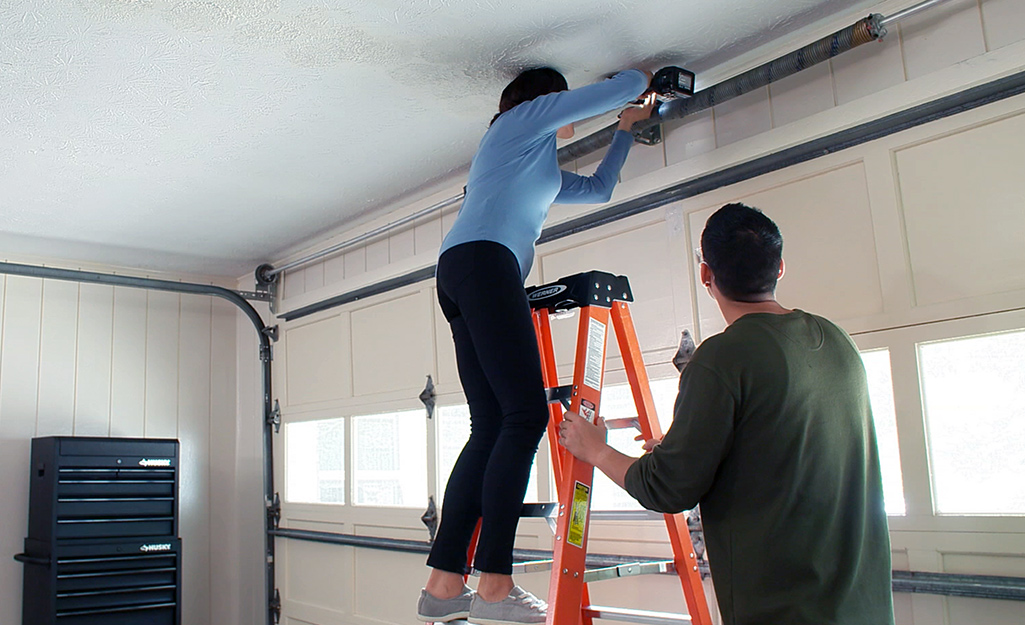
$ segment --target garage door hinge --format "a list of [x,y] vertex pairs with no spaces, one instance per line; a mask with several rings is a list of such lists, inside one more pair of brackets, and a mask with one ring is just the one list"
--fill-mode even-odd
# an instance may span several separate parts
[[433,496],[429,496],[428,508],[421,517],[421,521],[425,524],[429,532],[430,542],[434,541],[438,525],[438,519],[437,508]]
[[275,530],[280,528],[279,527],[282,511],[279,494],[275,492],[273,500],[266,500],[268,526]]
[[435,387],[431,376],[428,374],[426,386],[419,396],[419,400],[423,403],[426,409],[428,419],[433,418],[436,403],[435,400],[436,395],[435,391]]
[[689,331],[685,328],[682,332],[681,341],[677,351],[672,360],[674,365],[681,373],[690,361],[696,349],[695,343]]
[[269,600],[269,609],[273,617],[273,622],[276,624],[280,623],[280,619],[282,610],[282,607],[279,589],[275,588],[273,597]]
[[261,362],[273,362],[273,346],[269,344],[265,345],[260,345],[260,358]]
[[275,399],[273,408],[267,419],[267,424],[274,426],[274,433],[279,433],[282,420],[281,415],[281,411],[279,403],[279,400]]

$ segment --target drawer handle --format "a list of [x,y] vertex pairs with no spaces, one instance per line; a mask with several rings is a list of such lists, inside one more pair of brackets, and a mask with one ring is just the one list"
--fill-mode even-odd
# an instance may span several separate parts
[[48,567],[51,566],[51,561],[49,558],[45,558],[30,556],[25,553],[15,554],[14,559],[19,562],[26,564],[31,564],[44,566]]
[[178,605],[174,602],[163,602],[165,603],[143,604],[113,608],[82,610],[59,611],[55,614],[58,618],[70,616],[79,616],[103,614],[130,612],[171,607]]

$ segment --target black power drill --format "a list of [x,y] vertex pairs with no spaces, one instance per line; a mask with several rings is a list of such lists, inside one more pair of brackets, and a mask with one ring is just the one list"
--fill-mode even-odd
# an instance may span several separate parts
[[[693,93],[695,77],[694,73],[676,66],[668,66],[659,70],[653,75],[648,89],[643,96],[654,93],[659,101],[663,103],[682,98],[691,97]],[[630,104],[643,105],[643,97]]]
[[668,66],[659,70],[654,74],[649,87],[649,92],[654,92],[659,100],[663,102],[692,96],[694,92],[695,73],[675,66]]

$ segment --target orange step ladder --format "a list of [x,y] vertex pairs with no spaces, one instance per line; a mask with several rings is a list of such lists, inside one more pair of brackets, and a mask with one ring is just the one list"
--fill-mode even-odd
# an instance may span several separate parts
[[[683,514],[664,514],[674,558],[672,562],[651,562],[621,565],[607,569],[585,570],[592,482],[594,467],[574,457],[558,444],[558,430],[565,406],[592,422],[599,415],[609,324],[611,320],[638,414],[635,424],[646,439],[661,438],[662,434],[628,304],[633,299],[627,277],[592,271],[567,277],[553,283],[527,289],[534,320],[550,412],[548,433],[554,473],[559,495],[548,602],[547,625],[592,625],[593,618],[645,623],[691,623],[695,625],[711,625],[711,618],[686,518]],[[587,582],[646,573],[668,572],[674,569],[679,577],[688,609],[688,616],[589,605]],[[551,314],[580,307],[573,380],[570,386],[559,387],[550,322]]]

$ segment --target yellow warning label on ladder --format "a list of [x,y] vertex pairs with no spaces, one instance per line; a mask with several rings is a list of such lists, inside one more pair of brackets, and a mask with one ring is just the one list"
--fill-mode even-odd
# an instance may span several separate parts
[[576,481],[574,491],[572,509],[567,538],[567,543],[582,549],[584,533],[589,509],[589,500],[590,486]]

